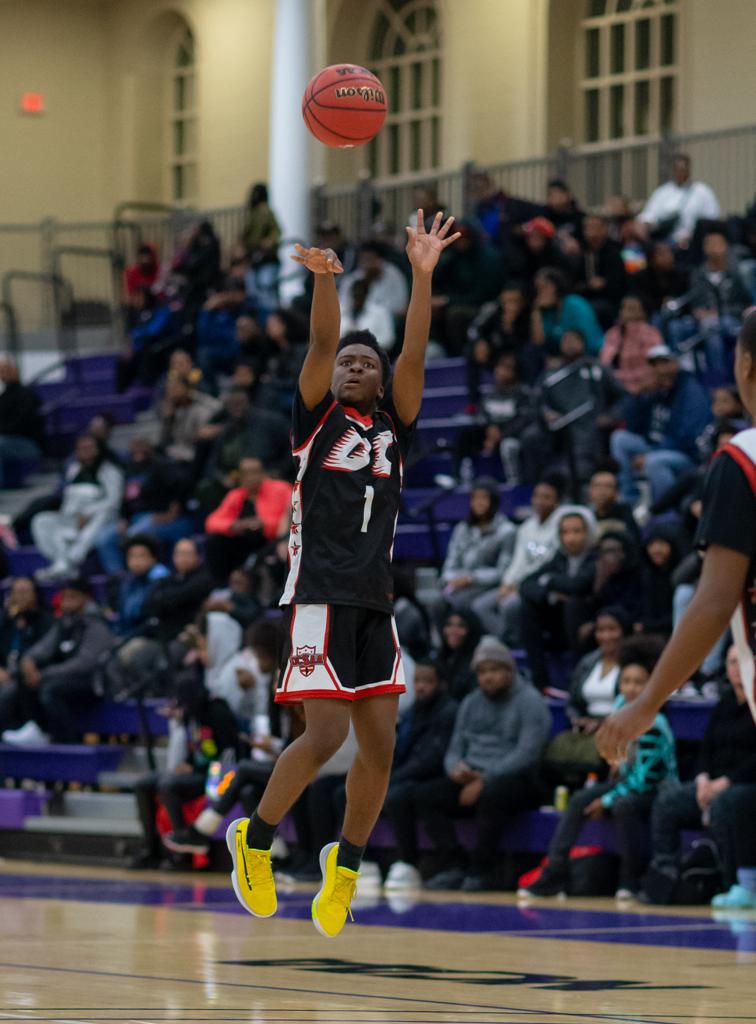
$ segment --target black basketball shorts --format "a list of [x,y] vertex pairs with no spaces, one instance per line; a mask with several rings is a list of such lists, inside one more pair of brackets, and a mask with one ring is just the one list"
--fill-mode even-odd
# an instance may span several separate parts
[[399,694],[405,692],[405,680],[397,631],[392,615],[365,608],[339,605],[298,604],[286,608],[288,632],[275,699],[281,703],[292,703],[311,698],[338,698],[352,701],[382,694]]

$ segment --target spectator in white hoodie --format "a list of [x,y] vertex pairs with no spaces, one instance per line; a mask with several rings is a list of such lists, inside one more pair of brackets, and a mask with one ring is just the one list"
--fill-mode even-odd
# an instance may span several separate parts
[[557,510],[563,495],[564,480],[556,474],[541,479],[534,489],[531,505],[532,513],[518,528],[512,558],[503,576],[499,587],[483,594],[473,602],[472,609],[479,617],[487,633],[508,640],[513,643],[518,642],[520,606],[519,587],[521,582],[552,557],[558,546],[557,523],[558,519]]

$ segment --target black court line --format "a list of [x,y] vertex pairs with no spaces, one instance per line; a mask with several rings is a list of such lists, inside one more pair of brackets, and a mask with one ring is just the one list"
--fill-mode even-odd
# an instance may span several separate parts
[[[503,1013],[526,1014],[531,1021],[535,1015],[553,1020],[558,1019],[585,1021],[613,1021],[619,1024],[675,1024],[668,1018],[664,1020],[631,1013],[614,1013],[604,1014],[530,1009],[526,1007],[496,1006],[489,1004],[459,1003],[455,1001],[391,995],[372,997],[382,1001],[434,1005],[440,1007],[464,1008]],[[111,972],[101,970],[0,962],[0,968],[105,977],[129,980],[168,982],[176,984],[206,985],[205,979],[193,979]],[[293,992],[315,996],[331,996],[350,999],[365,999],[360,993],[235,982],[214,981],[215,987],[223,987],[292,993]]]

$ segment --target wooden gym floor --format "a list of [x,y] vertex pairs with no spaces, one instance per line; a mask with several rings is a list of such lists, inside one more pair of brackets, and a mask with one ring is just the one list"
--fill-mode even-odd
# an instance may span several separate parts
[[601,1022],[652,1024],[732,1024],[756,1020],[756,913],[717,918],[706,908],[679,910],[632,907],[620,910],[612,900],[539,901],[523,907],[509,894],[468,897],[453,895],[385,900],[378,895],[357,899],[355,918],[339,939],[329,942],[316,933],[309,920],[310,890],[282,892],[276,919],[256,921],[237,905],[224,876],[148,874],[8,862],[0,863],[0,1021],[49,1021],[57,1024],[194,1022],[364,1024],[595,1024]]

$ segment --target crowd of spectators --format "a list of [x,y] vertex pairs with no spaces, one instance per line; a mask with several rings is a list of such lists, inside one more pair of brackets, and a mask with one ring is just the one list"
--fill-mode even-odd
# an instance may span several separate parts
[[[543,203],[509,196],[483,171],[472,176],[474,203],[435,279],[430,357],[464,356],[465,404],[451,447],[453,474],[470,488],[469,514],[454,527],[435,596],[419,602],[406,568],[397,565],[397,623],[413,684],[401,707],[395,766],[386,806],[398,843],[388,887],[415,884],[421,879],[417,826],[422,821],[435,849],[431,887],[487,888],[499,839],[510,816],[548,800],[555,780],[576,790],[550,851],[551,866],[532,891],[557,892],[567,884],[567,856],[585,817],[612,816],[618,826],[622,892],[639,891],[638,820],[653,821],[655,877],[663,877],[678,854],[676,832],[700,813],[726,852],[728,885],[737,859],[727,835],[736,801],[720,794],[737,780],[738,800],[756,802],[756,768],[720,763],[707,733],[699,782],[678,784],[670,728],[661,718],[619,778],[610,778],[595,749],[594,732],[618,699],[633,699],[696,587],[700,562],[694,545],[703,476],[710,459],[745,423],[732,376],[734,342],[743,312],[756,298],[754,233],[721,216],[710,186],[693,180],[689,158],[677,155],[671,177],[636,211],[620,196],[601,209],[582,210],[563,180],[551,180]],[[276,607],[285,576],[292,477],[287,414],[306,347],[311,281],[284,307],[279,296],[281,232],[263,184],[251,189],[243,230],[224,264],[219,240],[209,220],[191,229],[169,267],[147,242],[123,277],[130,346],[118,365],[121,388],[138,380],[154,388],[157,437],[135,436],[125,452],[113,446],[107,417],[98,417],[78,439],[54,493],[36,499],[0,531],[4,546],[30,540],[49,563],[32,578],[16,578],[9,587],[0,632],[0,728],[7,743],[77,740],[76,709],[105,696],[164,695],[174,698],[168,772],[144,779],[138,790],[147,865],[161,858],[153,808],[159,795],[171,822],[165,845],[175,853],[206,853],[212,833],[237,798],[251,811],[279,751],[303,726],[298,711],[273,707],[270,688],[278,651]],[[371,239],[350,241],[336,224],[323,223],[313,243],[335,249],[346,270],[339,283],[343,324],[373,331],[382,347],[397,355],[408,296],[407,269],[391,228],[378,223]],[[8,360],[0,360],[0,483],[8,460],[37,456],[44,445],[39,401]],[[349,740],[296,806],[300,858],[290,870],[307,877],[325,826],[342,811]],[[726,664],[735,699],[723,683],[727,637],[723,637],[691,684],[691,694],[722,697],[715,714],[718,743],[733,727],[748,732],[733,666]],[[234,784],[210,801],[190,829],[185,824],[186,806],[206,793],[211,762],[234,760]],[[552,740],[547,699],[566,690],[570,728]],[[530,504],[509,517],[501,508],[501,482],[529,487]],[[470,859],[462,858],[452,821],[475,816],[478,842]],[[38,585],[59,586],[51,618]],[[431,189],[418,198],[428,215],[440,205]],[[91,577],[106,575],[105,591],[94,602]],[[599,776],[597,789],[582,789],[589,774]]]

